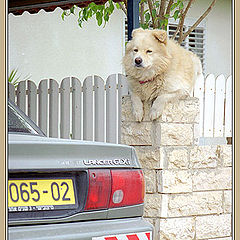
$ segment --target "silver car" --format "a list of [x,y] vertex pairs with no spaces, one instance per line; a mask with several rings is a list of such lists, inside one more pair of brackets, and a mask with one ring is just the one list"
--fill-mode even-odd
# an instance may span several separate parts
[[42,132],[26,115],[9,101],[8,110],[9,151],[8,200],[8,217],[9,223],[8,232],[10,240],[25,239],[37,240],[50,239],[63,240],[67,239],[94,240],[115,240],[119,239],[138,240],[152,240],[152,225],[142,218],[144,202],[144,178],[134,148],[123,145],[101,143],[85,141],[48,138]]

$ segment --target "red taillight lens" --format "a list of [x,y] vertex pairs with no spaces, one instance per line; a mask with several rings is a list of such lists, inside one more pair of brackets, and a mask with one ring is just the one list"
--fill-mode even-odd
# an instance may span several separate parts
[[89,170],[89,187],[88,192],[87,203],[85,209],[86,210],[100,209],[104,209],[108,208],[110,194],[111,192],[111,177],[110,170],[104,170],[106,169],[101,170],[99,169],[97,170]]
[[89,185],[87,201],[86,205],[85,210],[91,210],[112,208],[139,204],[143,203],[145,190],[144,187],[144,179],[143,174],[141,170],[122,170],[116,169],[112,170],[99,169],[95,170],[89,170]]
[[111,171],[112,179],[112,192],[111,194],[109,208],[120,207],[124,206],[140,204],[143,203],[144,199],[144,181],[143,174],[141,170],[113,170]]

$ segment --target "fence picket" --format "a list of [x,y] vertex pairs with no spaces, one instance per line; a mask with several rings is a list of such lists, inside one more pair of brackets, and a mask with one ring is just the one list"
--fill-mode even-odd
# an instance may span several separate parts
[[13,84],[9,83],[8,84],[8,97],[11,101],[15,103],[15,86]]
[[[32,120],[37,123],[45,134],[54,137],[69,138],[71,134],[73,139],[77,139],[92,140],[104,142],[121,143],[121,108],[122,96],[128,94],[128,88],[126,78],[123,74],[112,74],[107,78],[105,87],[102,77],[96,76],[90,76],[85,79],[82,86],[78,78],[68,77],[62,80],[59,92],[59,84],[53,79],[49,79],[49,90],[47,79],[42,80],[37,88],[34,82],[30,81],[23,81],[18,84],[17,92],[12,84],[8,83],[8,97],[20,107],[23,111],[27,113]],[[232,137],[232,77],[230,76],[225,80],[222,74],[215,79],[212,73],[205,78],[202,76],[197,79],[193,94],[193,96],[199,98],[200,110],[200,120],[199,124],[200,132],[200,137]],[[70,118],[72,121],[72,127],[70,132],[71,123]],[[48,93],[49,95],[49,107],[48,104]],[[26,89],[26,82],[27,84],[27,92]]]
[[204,112],[204,116],[208,116],[206,117],[204,117],[204,137],[213,137],[214,118],[214,100],[215,82],[215,78],[213,74],[211,74],[207,76],[205,83],[205,99]]
[[37,88],[36,84],[32,81],[28,80],[27,82],[28,94],[28,115],[31,119],[32,121],[36,123],[37,121]]
[[91,76],[90,76],[86,78],[83,83],[83,139],[92,141],[93,139],[93,81]]
[[17,104],[20,109],[24,112],[26,113],[26,81],[23,81],[19,82],[17,89]]
[[232,137],[232,78],[230,75],[227,79],[226,84],[226,95],[225,112],[225,137]]
[[49,137],[57,137],[59,136],[58,132],[59,126],[59,86],[56,80],[52,79],[50,79],[49,82]]
[[70,77],[67,77],[62,80],[60,87],[61,102],[60,121],[60,137],[63,138],[67,139],[70,138]]
[[197,80],[195,85],[194,92],[194,97],[200,98],[199,99],[200,117],[199,122],[199,126],[200,136],[201,138],[204,134],[204,84],[205,80],[202,74]]
[[39,111],[38,120],[38,125],[45,134],[47,135],[48,121],[48,85],[48,80],[46,79],[42,80],[41,79],[39,86],[39,98],[38,107]]
[[216,79],[216,93],[215,104],[215,108],[214,127],[214,137],[223,137],[223,133],[224,129],[223,130],[224,118],[224,107],[225,83],[226,81],[224,75],[219,75]]
[[105,138],[105,115],[104,96],[105,95],[104,92],[105,92],[104,87],[104,81],[101,77],[97,76],[94,76],[94,91],[95,109],[94,107],[95,115],[95,121],[94,119],[95,128],[94,126],[95,132],[95,141],[97,141],[104,142]]
[[121,143],[121,121],[122,103],[122,98],[124,95],[128,95],[128,88],[127,81],[125,76],[121,74],[118,74],[118,143]]
[[116,106],[117,102],[116,93],[117,88],[116,79],[116,74],[112,74],[107,78],[106,85],[106,130],[106,142],[112,143],[116,143],[117,129],[117,110]]
[[81,104],[82,100],[81,101],[82,91],[81,83],[78,79],[74,77],[72,77],[72,138],[75,139],[81,139],[81,112],[82,108]]

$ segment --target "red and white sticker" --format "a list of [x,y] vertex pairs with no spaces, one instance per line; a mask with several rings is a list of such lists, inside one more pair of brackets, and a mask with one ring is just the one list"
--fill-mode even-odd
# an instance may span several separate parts
[[141,232],[139,233],[132,233],[117,235],[113,235],[97,237],[93,237],[92,240],[152,240],[152,232]]

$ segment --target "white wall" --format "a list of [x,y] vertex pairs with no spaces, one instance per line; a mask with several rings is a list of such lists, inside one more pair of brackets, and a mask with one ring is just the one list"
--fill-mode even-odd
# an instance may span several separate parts
[[117,10],[110,19],[105,28],[98,27],[95,19],[91,20],[83,25],[82,30],[77,24],[77,18],[73,16],[69,17],[62,21],[61,16],[62,10],[58,8],[53,12],[48,13],[42,10],[36,14],[30,14],[26,12],[20,16],[9,15],[9,23],[8,51],[9,73],[13,68],[18,68],[18,71],[23,77],[30,74],[32,79],[37,83],[42,79],[47,78],[52,78],[59,81],[67,76],[74,76],[83,79],[89,75],[97,74],[104,78],[113,73],[117,73],[122,72],[122,67],[121,60],[123,55],[124,37],[124,17],[121,11]]
[[[232,18],[231,11],[231,0],[218,0],[214,7],[205,20],[206,28],[206,46],[205,51],[206,63],[205,74],[214,73],[216,76],[223,73],[226,77],[231,74],[232,49],[232,26],[231,22]],[[193,5],[189,12],[189,17],[199,18],[212,1],[208,0],[197,0]]]
[[[26,12],[20,16],[9,15],[9,72],[14,68],[18,68],[22,76],[31,74],[33,80],[38,83],[42,78],[53,78],[59,81],[67,76],[75,76],[83,80],[87,75],[97,74],[104,78],[113,73],[117,73],[122,72],[121,60],[124,53],[124,16],[121,11],[116,11],[105,28],[98,27],[94,19],[84,24],[82,30],[76,23],[77,18],[73,16],[69,17],[64,21],[61,20],[62,9],[57,8],[54,12],[48,13],[42,10],[37,14],[30,14]],[[231,72],[231,63],[232,57],[231,46],[232,40],[231,27],[231,0],[218,0],[216,4],[205,20],[206,28],[206,64],[205,73],[223,74],[227,77]],[[197,0],[193,5],[188,16],[192,18],[196,18],[200,16],[212,1],[208,0]]]

